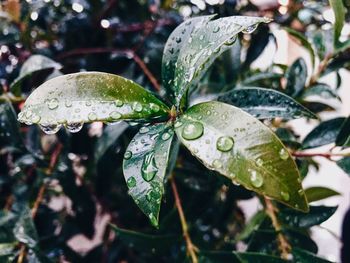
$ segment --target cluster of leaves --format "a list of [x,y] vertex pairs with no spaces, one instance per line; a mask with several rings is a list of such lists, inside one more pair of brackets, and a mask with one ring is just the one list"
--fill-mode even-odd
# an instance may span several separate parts
[[[332,103],[340,103],[337,91],[341,83],[340,69],[347,68],[349,42],[342,39],[341,30],[347,17],[342,1],[329,1],[336,18],[334,25],[315,15],[329,8],[328,3],[300,2],[287,6],[288,12],[281,16],[279,6],[266,10],[252,4],[236,5],[236,1],[226,1],[204,8],[185,1],[180,3],[165,0],[160,4],[129,1],[59,1],[27,3],[7,1],[0,11],[1,43],[0,77],[2,85],[0,111],[1,213],[0,258],[5,262],[54,262],[61,258],[74,262],[110,262],[123,260],[141,262],[155,260],[162,262],[190,260],[204,262],[284,262],[291,254],[296,262],[329,262],[317,257],[317,244],[310,238],[309,228],[326,221],[337,208],[307,204],[339,194],[330,188],[316,187],[303,190],[300,185],[310,166],[318,167],[312,156],[321,156],[335,161],[345,172],[350,173],[350,157],[346,150],[350,143],[350,118],[341,117],[321,122],[301,141],[288,124],[288,120],[298,118],[316,118],[322,112],[334,110]],[[308,72],[305,60],[299,57],[292,65],[271,64],[266,70],[252,69],[251,65],[274,39],[268,24],[271,20],[260,16],[263,12],[309,51],[311,67]],[[248,223],[237,201],[254,197],[257,192],[264,208],[259,210]],[[98,245],[80,252],[73,240],[79,234],[92,238],[102,231]],[[321,77],[334,71],[337,78],[336,88],[323,83]],[[314,154],[303,151],[332,143],[330,152]],[[189,8],[193,12],[203,15],[180,22],[183,18],[178,14]],[[238,241],[247,244],[246,252],[236,252]],[[106,217],[111,225],[101,226],[94,223]],[[16,113],[20,122],[39,125],[43,132],[35,125],[19,127]],[[152,228],[137,206],[157,228]],[[63,74],[85,70],[94,72]],[[192,241],[200,250],[191,246]],[[260,17],[234,15],[253,15]]]

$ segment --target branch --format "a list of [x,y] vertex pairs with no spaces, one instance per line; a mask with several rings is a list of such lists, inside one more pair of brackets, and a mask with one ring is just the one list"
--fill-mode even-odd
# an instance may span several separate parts
[[184,237],[186,244],[188,256],[189,254],[193,263],[198,263],[197,252],[198,252],[198,248],[193,244],[188,231],[188,227],[185,216],[183,210],[180,198],[178,192],[174,177],[173,174],[169,179],[170,181],[174,196],[175,200],[175,204],[177,208],[179,215],[183,233],[183,237]]
[[285,236],[281,233],[282,228],[277,218],[276,213],[278,211],[276,207],[275,208],[271,200],[265,197],[264,198],[266,206],[266,212],[270,218],[272,222],[272,224],[274,228],[277,233],[278,248],[279,248],[281,254],[281,258],[286,260],[290,257],[289,256],[291,250],[291,246]]
[[350,155],[350,153],[334,153],[330,152],[320,153],[316,153],[298,152],[292,152],[291,154],[295,157],[323,157],[329,159],[331,159],[331,157],[349,157]]

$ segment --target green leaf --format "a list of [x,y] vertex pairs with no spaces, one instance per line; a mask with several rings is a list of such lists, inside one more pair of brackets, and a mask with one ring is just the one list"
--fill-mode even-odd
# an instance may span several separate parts
[[295,38],[300,41],[301,45],[306,48],[309,52],[311,60],[312,66],[313,69],[315,65],[315,54],[314,50],[312,46],[305,36],[301,33],[291,28],[285,27],[284,29],[291,35]]
[[329,188],[323,187],[309,187],[311,188],[307,188],[305,191],[306,196],[309,203],[312,202],[322,200],[332,196],[341,195],[338,192]]
[[164,88],[170,93],[172,92],[173,86],[174,77],[179,53],[182,47],[187,45],[187,43],[192,33],[196,28],[201,27],[206,24],[209,20],[213,18],[213,15],[208,16],[195,17],[188,19],[182,23],[172,32],[167,41],[163,52],[162,65],[162,80]]
[[307,76],[307,66],[304,60],[305,59],[299,58],[289,67],[286,73],[287,84],[286,87],[286,93],[291,96],[294,97],[298,95],[304,88],[306,82]]
[[345,8],[342,0],[329,0],[330,6],[332,7],[334,14],[335,19],[334,28],[334,47],[337,47],[339,42],[339,38],[341,34],[342,29],[344,25],[345,17]]
[[254,231],[258,229],[258,228],[266,218],[266,213],[263,211],[258,211],[245,226],[241,233],[237,236],[236,241],[244,240],[248,238]]
[[345,157],[341,159],[336,162],[339,167],[346,173],[349,175],[350,175],[350,157]]
[[195,156],[207,167],[218,172],[232,180],[243,185],[246,188],[275,199],[291,207],[304,211],[308,211],[308,205],[300,183],[300,177],[295,163],[287,150],[275,134],[267,127],[250,115],[239,109],[230,105],[219,102],[207,102],[192,106],[181,116],[175,125],[177,134],[181,141],[191,152]]
[[350,117],[348,117],[343,123],[337,136],[336,141],[335,141],[337,146],[341,146],[348,147],[350,146]]
[[173,87],[172,87],[177,105],[180,105],[180,101],[183,100],[181,104],[183,105],[185,101],[183,98],[186,94],[190,86],[196,86],[201,78],[209,67],[219,55],[230,48],[235,41],[238,33],[243,32],[251,33],[255,30],[259,23],[269,23],[271,19],[265,18],[238,16],[231,16],[210,21],[196,28],[188,39],[186,45],[183,45],[179,53],[176,65]]
[[325,99],[332,99],[332,98],[340,100],[340,98],[336,92],[326,84],[320,83],[317,84],[303,91],[301,98],[303,99],[307,99],[310,96],[319,96]]
[[325,145],[335,142],[341,126],[346,118],[337,118],[322,122],[309,133],[305,138],[302,143],[302,148],[305,149],[314,148]]
[[152,253],[164,253],[170,250],[175,245],[179,243],[180,237],[175,235],[157,235],[145,234],[129,230],[123,229],[113,225],[111,225],[112,229],[116,232],[117,236],[123,243],[132,248],[138,251]]
[[13,231],[14,235],[18,241],[28,245],[31,248],[35,247],[38,243],[38,236],[32,217],[30,209],[27,207],[23,207],[19,216],[18,220],[15,225]]
[[[12,242],[14,243],[1,243],[0,246],[0,256],[13,255],[15,249],[18,244],[17,242]],[[1,259],[0,261],[1,263]]]
[[268,72],[263,72],[261,73],[257,73],[247,78],[246,78],[242,81],[242,85],[245,86],[254,86],[252,85],[257,84],[261,81],[266,80],[278,80],[282,78],[282,74],[278,73]]
[[95,159],[96,160],[98,161],[106,152],[116,141],[124,132],[128,127],[128,124],[124,122],[121,122],[114,125],[108,126],[104,129],[102,136],[97,140],[94,153]]
[[331,262],[322,258],[318,257],[314,254],[308,251],[297,248],[293,248],[292,252],[294,260],[297,263],[331,263]]
[[201,251],[200,253],[199,262],[204,263],[216,263],[220,262],[243,263],[248,263],[252,262],[257,263],[280,263],[287,262],[275,256],[268,255],[263,253],[248,252],[242,253],[238,252],[220,251]]
[[172,126],[168,124],[157,124],[155,125],[142,127],[130,143],[124,155],[123,169],[126,182],[129,189],[129,193],[139,207],[147,216],[150,220],[153,226],[158,227],[159,215],[161,201],[164,191],[164,178],[166,173],[170,150],[174,134]]
[[261,88],[255,87],[244,87],[227,92],[223,94],[218,96],[218,101],[224,102],[238,107],[259,119],[267,119],[271,118],[280,117],[286,119],[290,119],[302,117],[317,118],[313,113],[300,104],[290,97],[280,92],[270,89]]
[[58,70],[62,68],[62,65],[56,62],[49,58],[42,55],[32,55],[24,62],[21,68],[19,75],[11,84],[10,88],[11,92],[17,95],[21,95],[20,94],[21,83],[26,79],[29,78],[32,74],[47,70],[54,70],[54,69]]
[[69,74],[49,80],[37,88],[27,99],[23,110],[19,115],[19,121],[24,122],[27,124],[37,123],[50,133],[56,132],[62,124],[65,124],[67,129],[73,132],[78,132],[77,126],[81,128],[83,123],[97,121],[114,122],[122,120],[146,120],[163,118],[167,118],[168,112],[168,107],[146,90],[132,81],[113,74],[94,72],[83,72],[81,73]]
[[315,206],[310,206],[310,209],[308,213],[302,213],[294,210],[288,209],[284,209],[279,212],[279,216],[281,220],[284,224],[291,226],[289,227],[306,228],[320,224],[328,219],[334,214],[337,208],[337,207]]

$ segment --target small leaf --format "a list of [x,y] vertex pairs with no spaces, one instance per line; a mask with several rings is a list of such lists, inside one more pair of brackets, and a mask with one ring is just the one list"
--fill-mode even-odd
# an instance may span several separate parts
[[289,67],[286,73],[287,84],[286,87],[286,93],[291,96],[294,97],[298,95],[304,88],[306,82],[307,76],[307,67],[305,62],[303,58],[299,58]]
[[314,148],[325,145],[335,142],[341,126],[346,118],[337,118],[322,122],[308,134],[305,138],[302,143],[302,148],[305,149]]
[[346,173],[349,175],[350,175],[350,157],[345,157],[341,159],[336,162],[339,167]]
[[239,16],[230,16],[232,17],[221,18],[207,22],[194,30],[188,39],[186,45],[182,46],[176,63],[175,76],[173,86],[173,91],[177,105],[179,105],[182,99],[181,105],[183,105],[185,101],[183,98],[186,94],[190,86],[196,86],[203,75],[218,56],[230,48],[235,41],[238,33],[243,32],[251,33],[255,30],[259,23],[269,23],[271,19],[265,18]]
[[282,74],[270,72],[263,72],[261,73],[257,73],[247,78],[246,78],[242,81],[242,85],[247,87],[255,85],[264,80],[278,80],[282,78]]
[[339,38],[341,34],[342,29],[344,25],[345,17],[345,8],[342,0],[329,0],[330,6],[332,7],[334,14],[335,19],[334,28],[334,46],[337,47],[339,42]]
[[325,99],[332,99],[332,98],[340,100],[340,98],[336,92],[326,84],[320,83],[317,84],[303,91],[301,98],[303,99],[307,99],[307,97],[312,96],[319,96]]
[[38,243],[38,236],[32,217],[30,209],[27,207],[23,207],[19,216],[18,220],[15,225],[13,231],[14,235],[18,241],[26,244],[31,248],[35,247]]
[[250,236],[255,230],[257,230],[262,223],[265,219],[266,218],[266,214],[264,211],[260,211],[256,213],[245,226],[241,233],[237,236],[236,241],[244,240]]
[[132,248],[138,251],[152,253],[164,253],[170,250],[175,245],[179,243],[180,237],[173,235],[155,235],[145,234],[129,230],[118,228],[117,226],[111,225],[113,230],[116,232],[117,236],[123,243]]
[[329,188],[323,187],[311,187],[307,189],[306,188],[305,192],[307,199],[309,203],[312,202],[322,200],[333,196],[340,195],[340,193],[336,192],[336,191]]
[[243,88],[235,89],[218,96],[218,100],[235,106],[240,108],[245,111],[257,118],[262,119],[267,119],[279,117],[286,119],[301,118],[299,117],[317,118],[313,113],[300,104],[290,97],[280,92],[270,89],[254,87]]
[[207,167],[218,172],[236,182],[241,184],[248,189],[275,199],[289,206],[303,211],[307,211],[308,207],[304,193],[300,193],[301,187],[299,175],[296,165],[293,160],[288,151],[272,131],[256,119],[243,111],[230,105],[219,102],[207,102],[192,106],[181,116],[175,125],[177,134],[181,141],[191,152],[195,156]]
[[311,60],[312,66],[313,69],[315,65],[315,54],[314,50],[312,46],[305,36],[301,33],[291,28],[285,27],[284,29],[291,35],[295,38],[300,41],[301,45],[306,48],[309,52]]
[[308,251],[301,249],[297,248],[293,248],[292,252],[293,256],[294,259],[296,263],[333,263],[329,261],[319,257],[318,256]]
[[338,146],[342,146],[346,147],[350,146],[350,115],[343,123],[337,136],[336,141],[336,145]]
[[158,225],[161,201],[164,191],[164,179],[169,159],[169,155],[174,133],[172,127],[167,124],[159,124],[155,125],[142,127],[130,143],[125,153],[123,166],[124,176],[129,189],[129,193],[139,207],[147,216],[153,225],[157,227]]
[[286,224],[291,227],[303,228],[307,228],[316,225],[320,224],[328,219],[334,214],[337,208],[337,207],[315,206],[310,206],[310,209],[308,213],[302,213],[294,210],[288,209],[284,209],[279,212],[279,216],[281,220],[284,224]]
[[49,58],[42,55],[32,55],[24,62],[21,68],[19,75],[13,82],[11,85],[10,89],[14,94],[19,95],[20,93],[21,83],[26,79],[32,75],[33,73],[37,73],[41,71],[48,70],[54,70],[54,69],[58,70],[62,68],[62,65],[56,62]]
[[66,125],[67,129],[72,132],[78,132],[81,128],[83,123],[96,121],[115,122],[122,120],[146,120],[163,118],[167,118],[168,107],[146,90],[137,84],[129,80],[116,75],[97,72],[83,72],[81,73],[69,74],[49,80],[37,88],[28,98],[22,111],[19,115],[19,121],[29,124],[35,123],[40,124],[45,132],[50,133],[57,132],[62,124]]

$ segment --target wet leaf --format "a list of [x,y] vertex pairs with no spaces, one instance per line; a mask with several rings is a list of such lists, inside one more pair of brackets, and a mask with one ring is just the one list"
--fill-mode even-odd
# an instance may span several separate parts
[[332,7],[334,14],[335,19],[334,28],[334,46],[337,47],[339,42],[339,38],[341,34],[342,29],[344,25],[345,17],[345,8],[342,0],[329,0],[330,6]]
[[337,136],[336,141],[336,145],[338,146],[342,146],[346,147],[350,146],[350,117],[348,117],[343,123]]
[[108,122],[116,122],[122,120],[146,120],[163,118],[167,118],[168,107],[150,93],[134,82],[116,75],[97,72],[83,72],[81,73],[69,74],[49,80],[35,90],[28,98],[22,111],[19,115],[19,121],[29,124],[35,123],[40,124],[43,130],[48,133],[52,133],[57,132],[63,123],[69,131],[74,132],[79,131],[85,122],[103,121]]
[[342,118],[337,118],[322,122],[311,131],[305,138],[302,143],[302,148],[305,149],[314,148],[335,142],[341,126],[346,118]]
[[310,55],[312,66],[313,69],[315,65],[315,54],[314,50],[312,46],[305,36],[301,33],[291,28],[285,27],[284,30],[285,30],[292,36],[298,40],[303,47],[307,49]]
[[329,261],[319,257],[316,255],[308,251],[301,249],[297,248],[293,248],[292,252],[294,260],[297,263],[332,263]]
[[287,84],[286,87],[286,93],[291,96],[294,97],[300,94],[300,93],[304,88],[306,82],[307,76],[307,66],[304,60],[305,59],[299,58],[289,67],[286,73]]
[[339,195],[341,194],[334,190],[326,187],[310,187],[305,190],[305,193],[307,197],[308,203],[321,200],[334,196]]
[[21,86],[21,84],[25,79],[29,77],[34,73],[35,73],[46,70],[54,69],[58,70],[62,68],[62,65],[45,56],[41,55],[33,55],[27,59],[23,64],[20,71],[19,76],[15,79],[11,85],[10,89],[14,94],[19,95]]
[[209,102],[198,104],[193,106],[184,113],[175,125],[177,134],[181,141],[191,152],[195,156],[207,167],[220,173],[233,181],[241,184],[248,189],[275,199],[291,207],[304,211],[308,210],[305,194],[300,192],[302,189],[300,182],[300,177],[296,165],[293,160],[288,151],[272,131],[253,117],[241,110],[230,105],[219,102]]
[[263,253],[248,252],[242,253],[238,252],[220,251],[201,251],[199,259],[199,262],[204,263],[230,262],[233,263],[248,263],[252,262],[257,263],[280,263],[287,262],[275,256],[268,255]]
[[36,246],[38,243],[38,236],[32,217],[30,209],[27,207],[23,207],[19,216],[18,220],[15,225],[13,231],[14,235],[18,241],[28,245],[28,246],[32,248]]
[[219,95],[218,100],[238,107],[259,119],[267,119],[279,117],[286,119],[301,118],[299,117],[317,118],[313,113],[300,104],[290,97],[280,92],[270,89],[256,87],[243,88],[235,89],[226,93]]
[[134,250],[145,252],[159,254],[168,252],[173,246],[179,243],[181,237],[174,235],[156,235],[146,234],[129,230],[123,229],[113,225],[111,225],[113,230],[116,232],[118,238],[125,244],[131,248],[136,249]]
[[271,19],[265,18],[238,16],[231,16],[210,21],[204,25],[203,24],[192,32],[191,37],[187,39],[187,44],[181,49],[176,63],[175,76],[173,86],[173,91],[177,105],[180,105],[180,101],[183,100],[181,104],[184,105],[186,101],[182,99],[186,94],[190,86],[196,86],[201,78],[209,67],[217,57],[232,46],[236,39],[238,33],[243,32],[251,33],[255,30],[259,23],[269,23]]
[[336,162],[339,167],[346,173],[349,175],[350,175],[350,157],[345,157],[341,159]]
[[308,213],[302,213],[294,210],[288,209],[286,209],[280,210],[279,215],[280,218],[283,223],[291,227],[303,228],[307,228],[316,225],[320,224],[330,218],[335,212],[337,208],[338,207],[315,206],[310,206],[310,209]]
[[326,84],[320,83],[317,84],[303,91],[301,98],[306,99],[311,96],[318,96],[325,99],[336,99],[340,100],[340,98],[336,92]]
[[124,159],[123,168],[125,180],[129,189],[129,193],[139,207],[146,215],[154,226],[158,226],[160,206],[161,206],[161,201],[164,191],[164,178],[166,173],[170,150],[174,135],[173,128],[167,124],[157,124],[155,125],[142,127],[130,143],[124,155]]

